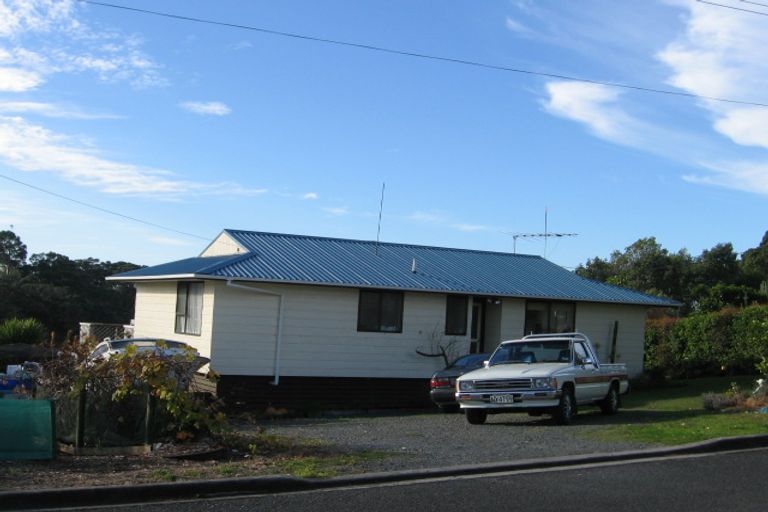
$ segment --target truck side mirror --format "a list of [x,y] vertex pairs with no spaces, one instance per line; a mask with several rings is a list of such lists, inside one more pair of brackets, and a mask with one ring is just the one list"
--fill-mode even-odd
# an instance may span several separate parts
[[483,366],[486,368],[490,367],[489,366],[489,360],[485,360],[484,362],[483,360]]

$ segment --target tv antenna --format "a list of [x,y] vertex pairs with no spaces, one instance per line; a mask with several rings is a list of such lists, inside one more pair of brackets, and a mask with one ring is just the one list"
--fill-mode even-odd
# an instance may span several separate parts
[[377,231],[375,249],[375,253],[378,257],[381,226],[383,209],[385,189],[385,182],[382,182],[381,194],[380,203],[380,207],[378,219]]
[[547,249],[547,242],[549,238],[573,237],[579,235],[576,233],[567,233],[549,232],[548,227],[548,209],[545,207],[544,222],[544,233],[518,233],[503,232],[501,233],[513,236],[513,254],[516,254],[516,246],[518,238],[543,238],[545,243],[544,250],[544,257],[546,257]]

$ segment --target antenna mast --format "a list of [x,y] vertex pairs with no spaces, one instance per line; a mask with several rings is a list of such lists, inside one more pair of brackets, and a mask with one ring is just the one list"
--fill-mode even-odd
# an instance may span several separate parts
[[381,196],[380,201],[380,208],[378,220],[377,232],[375,249],[375,253],[378,257],[378,253],[380,234],[382,217],[383,207],[385,188],[385,182],[382,182]]

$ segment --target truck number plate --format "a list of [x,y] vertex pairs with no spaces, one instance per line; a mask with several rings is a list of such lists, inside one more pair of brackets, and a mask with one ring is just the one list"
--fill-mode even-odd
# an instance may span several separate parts
[[490,398],[491,403],[514,403],[515,401],[514,396],[510,394],[511,395],[491,395]]

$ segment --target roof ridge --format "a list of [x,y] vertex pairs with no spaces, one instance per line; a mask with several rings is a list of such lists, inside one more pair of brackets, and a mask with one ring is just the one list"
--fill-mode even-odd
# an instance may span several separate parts
[[399,247],[440,250],[467,253],[482,254],[489,254],[514,257],[539,259],[546,261],[550,261],[538,255],[511,253],[506,252],[475,249],[458,248],[439,246],[390,242],[378,242],[374,240],[366,240],[314,235],[303,235],[297,234],[231,229],[228,228],[223,231],[232,234],[239,233],[260,235],[290,237],[300,239],[323,240],[350,243],[359,243],[395,247]]

